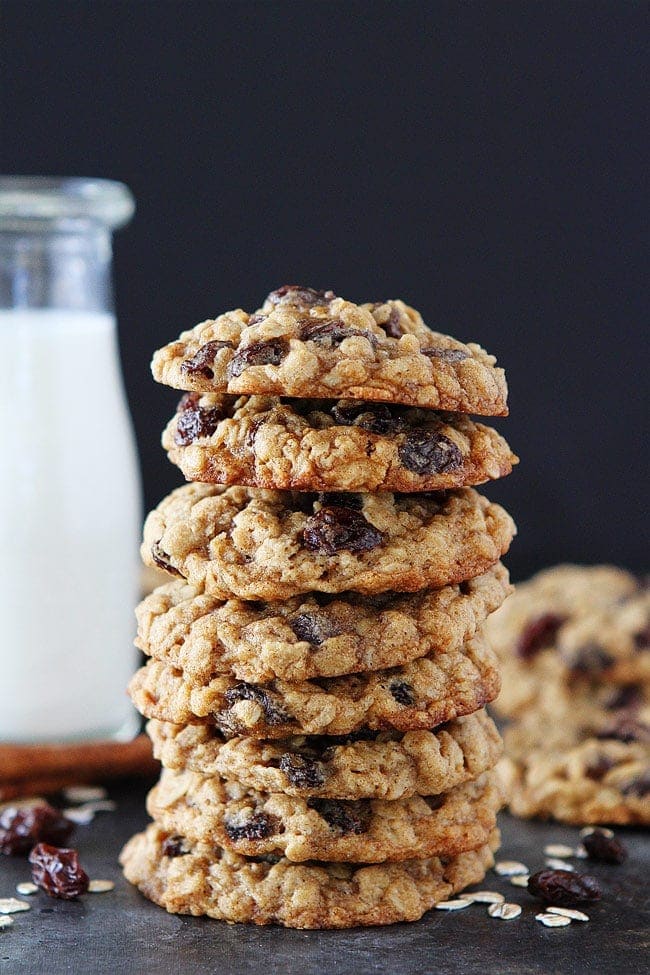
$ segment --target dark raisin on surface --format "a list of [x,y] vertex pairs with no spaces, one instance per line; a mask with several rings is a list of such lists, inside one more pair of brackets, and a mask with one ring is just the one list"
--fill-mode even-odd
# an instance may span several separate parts
[[528,878],[528,889],[530,893],[553,905],[562,906],[570,906],[574,904],[596,901],[600,899],[602,895],[600,886],[594,878],[571,871],[554,869],[542,869]]
[[457,362],[462,361],[470,357],[468,352],[460,349],[439,348],[430,347],[421,349],[421,353],[430,358],[440,359],[449,362]]
[[606,756],[599,756],[596,760],[586,766],[585,773],[587,777],[594,781],[601,781],[604,777],[617,763]]
[[382,323],[379,327],[383,329],[387,336],[394,338],[400,338],[404,333],[401,324],[401,317],[398,308],[392,308],[389,317],[386,322]]
[[290,784],[298,788],[315,788],[324,784],[326,776],[322,764],[314,759],[295,753],[289,752],[282,755],[279,762],[279,768],[286,776]]
[[266,301],[273,305],[292,305],[300,307],[309,307],[328,304],[337,297],[331,290],[319,290],[299,285],[284,285],[269,294]]
[[162,852],[164,856],[171,858],[187,855],[190,851],[185,844],[185,837],[179,834],[175,834],[165,838],[162,843]]
[[624,795],[639,798],[644,798],[650,794],[650,771],[645,771],[640,775],[631,779],[621,786],[621,791]]
[[259,704],[262,708],[266,722],[270,725],[277,726],[289,720],[289,715],[273,697],[272,693],[259,686],[243,682],[239,682],[227,690],[224,695],[229,707],[241,700],[250,700]]
[[357,510],[361,510],[363,505],[363,498],[361,494],[352,492],[320,492],[317,496],[316,500],[322,507],[338,507],[351,508]]
[[180,368],[182,374],[189,375],[200,375],[208,379],[214,378],[213,364],[218,351],[224,348],[235,349],[233,342],[214,340],[208,342],[199,348],[195,354],[189,359],[182,362]]
[[596,737],[600,739],[614,739],[626,743],[637,742],[650,743],[650,726],[636,718],[633,714],[623,711],[617,715],[597,732]]
[[80,865],[77,850],[58,847],[41,842],[33,848],[29,856],[29,861],[32,866],[32,878],[34,883],[52,897],[69,900],[75,898],[88,890],[89,880],[88,876]]
[[614,837],[609,836],[601,830],[596,829],[582,839],[583,845],[589,856],[592,859],[612,864],[622,864],[627,859],[628,853],[627,849],[621,841]]
[[517,655],[523,659],[528,659],[533,657],[545,647],[552,643],[565,619],[557,614],[545,613],[530,622],[520,636],[516,649]]
[[389,691],[397,703],[406,706],[412,706],[415,702],[415,692],[412,686],[404,681],[396,680],[389,685]]
[[328,320],[324,321],[316,319],[315,321],[308,320],[301,326],[299,338],[303,341],[312,341],[331,346],[338,345],[348,337],[364,337],[374,346],[377,342],[376,336],[370,331],[351,328],[339,320]]
[[441,794],[437,795],[423,797],[430,809],[434,811],[440,808],[445,804],[446,800],[446,794]]
[[333,418],[337,424],[347,426],[357,426],[369,432],[381,435],[398,434],[407,429],[409,424],[396,407],[390,407],[384,404],[358,403],[342,400],[335,404],[330,411]]
[[409,432],[404,442],[398,449],[399,458],[404,467],[417,474],[432,474],[445,473],[457,470],[463,464],[463,457],[459,448],[452,440],[440,433],[423,430]]
[[638,685],[634,684],[629,684],[615,689],[605,702],[604,706],[607,710],[632,709],[638,707],[642,702],[642,696]]
[[167,572],[177,576],[182,577],[181,572],[176,569],[169,561],[169,556],[163,550],[158,541],[151,546],[151,555],[156,565]]
[[288,625],[299,640],[305,641],[314,646],[319,646],[326,640],[338,635],[342,632],[339,626],[324,613],[312,612],[300,613],[288,621]]
[[23,855],[29,852],[33,846],[40,842],[45,842],[57,846],[65,845],[74,829],[74,824],[50,805],[44,802],[28,807],[7,806],[0,814],[0,853],[8,855]]
[[637,650],[645,650],[650,648],[650,624],[647,624],[644,629],[634,635],[634,645]]
[[368,551],[382,544],[384,535],[364,518],[363,514],[349,507],[324,507],[308,519],[303,530],[303,541],[306,548],[327,555],[333,555],[342,550],[346,550],[354,553]]
[[190,444],[201,437],[210,436],[214,433],[225,414],[223,409],[216,407],[206,408],[199,405],[199,395],[188,394],[181,399],[177,411],[178,415],[174,437],[175,443],[181,446]]
[[241,823],[224,820],[225,830],[228,836],[232,841],[245,840],[260,840],[268,837],[276,833],[278,824],[276,818],[262,813],[257,813],[247,820]]
[[232,358],[228,367],[228,378],[239,377],[248,367],[270,364],[277,365],[283,361],[289,351],[289,343],[287,339],[279,337],[273,339],[257,342],[239,349]]
[[340,830],[344,834],[350,833],[361,834],[367,830],[369,817],[369,809],[366,801],[359,800],[346,802],[337,800],[312,798],[307,801],[308,807],[315,810],[327,823],[331,828]]

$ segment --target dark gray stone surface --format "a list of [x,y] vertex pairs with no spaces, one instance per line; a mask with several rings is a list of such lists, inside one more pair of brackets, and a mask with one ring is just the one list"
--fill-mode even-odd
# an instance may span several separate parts
[[[234,972],[249,975],[348,975],[457,975],[533,975],[640,975],[649,971],[650,923],[649,887],[650,845],[647,833],[620,830],[630,850],[629,862],[622,866],[575,864],[601,879],[605,893],[602,903],[586,909],[592,922],[548,930],[533,919],[539,904],[524,890],[491,873],[482,886],[498,890],[525,908],[518,919],[507,922],[489,918],[486,905],[475,905],[455,913],[431,912],[416,924],[347,931],[306,932],[229,925],[204,919],[171,916],[148,902],[123,880],[116,860],[122,843],[146,822],[143,785],[138,782],[110,790],[120,807],[117,813],[100,813],[90,826],[77,828],[75,844],[91,877],[115,880],[117,888],[111,893],[86,896],[77,902],[56,901],[41,893],[30,899],[32,911],[15,915],[13,927],[0,932],[0,971],[13,975],[227,975]],[[503,842],[501,857],[523,860],[532,870],[543,865],[543,845],[550,841],[576,843],[579,830],[555,825],[519,822],[505,815],[501,819]],[[29,878],[28,864],[22,859],[2,857],[0,861],[0,897],[15,895],[15,883]]]

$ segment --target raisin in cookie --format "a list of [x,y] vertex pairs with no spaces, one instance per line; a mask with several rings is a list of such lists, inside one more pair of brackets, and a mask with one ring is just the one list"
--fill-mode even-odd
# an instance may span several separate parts
[[155,353],[151,367],[156,381],[186,391],[372,400],[482,415],[507,415],[507,388],[503,370],[495,366],[495,358],[474,343],[466,344],[427,328],[418,312],[398,300],[359,306],[329,293],[287,286],[269,295],[260,311],[250,315],[239,309],[205,321]]
[[174,725],[152,719],[146,727],[153,744],[155,755],[165,767],[177,770],[185,769],[240,782],[244,786],[264,792],[281,792],[291,796],[348,799],[377,799],[392,800],[418,795],[431,795],[445,791],[477,777],[494,766],[502,754],[502,740],[492,720],[481,710],[430,731],[390,732],[360,731],[347,736],[297,736],[282,740],[261,740],[243,737],[225,739],[214,726],[204,724]]
[[120,856],[126,878],[147,897],[171,913],[201,915],[232,922],[251,922],[259,925],[274,924],[303,929],[338,928],[381,925],[416,920],[440,901],[481,880],[493,863],[493,851],[498,848],[499,836],[495,830],[486,846],[460,855],[366,866],[326,863],[294,864],[283,857],[246,858],[208,843],[194,844],[153,824],[129,841]]
[[516,531],[513,521],[503,509],[469,488],[437,494],[313,494],[267,491],[251,488],[190,484],[172,491],[148,517],[145,524],[142,557],[146,564],[155,564],[218,597],[279,600],[309,591],[337,593],[352,589],[367,594],[391,590],[408,592],[460,582],[482,574],[506,552]]
[[182,671],[153,660],[135,674],[129,685],[129,693],[138,711],[145,716],[176,724],[199,723],[203,720],[213,724],[227,737],[284,738],[298,734],[346,735],[365,727],[371,730],[393,729],[403,731],[432,728],[453,718],[472,713],[494,699],[499,692],[500,680],[497,661],[492,651],[483,640],[474,637],[462,650],[420,658],[403,667],[364,674],[295,683],[279,681],[258,685],[219,676],[203,683],[185,677]]
[[399,666],[425,655],[459,649],[480,628],[488,614],[500,605],[511,590],[507,570],[499,562],[483,574],[466,582],[436,590],[421,590],[413,594],[387,593],[373,596],[308,594],[281,602],[253,603],[235,599],[223,601],[177,580],[155,590],[136,609],[138,625],[137,646],[148,655],[183,670],[188,677],[204,681],[220,673],[254,683],[267,682],[277,678],[291,682]]
[[249,789],[239,783],[187,772],[163,770],[160,780],[147,797],[147,811],[168,832],[185,836],[192,842],[208,842],[247,856],[282,855],[294,862],[309,860],[369,863],[458,854],[485,844],[496,825],[496,814],[503,802],[497,777],[487,773],[474,782],[465,783],[444,794],[427,797],[416,796],[392,801],[367,799],[347,801],[318,798],[305,799],[277,793],[264,793]]
[[650,679],[650,592],[630,574],[614,567],[604,566],[587,567],[564,565],[544,571],[522,584],[486,622],[486,632],[501,660],[503,668],[503,690],[496,707],[500,714],[511,717],[523,714],[536,703],[540,688],[550,683],[567,684],[577,687],[587,681],[625,685]]
[[499,433],[462,415],[351,400],[282,399],[268,396],[240,397],[198,393],[184,395],[161,440],[172,462],[179,466],[187,480],[287,490],[336,491],[368,491],[385,490],[401,492],[443,490],[477,484],[509,474],[517,459]]

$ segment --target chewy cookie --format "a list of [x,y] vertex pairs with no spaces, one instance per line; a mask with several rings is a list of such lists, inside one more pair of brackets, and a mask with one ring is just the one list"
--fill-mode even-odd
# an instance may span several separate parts
[[502,799],[497,778],[487,773],[474,782],[465,783],[441,795],[426,797],[416,796],[392,801],[363,799],[349,801],[315,798],[304,799],[277,793],[264,793],[248,789],[239,783],[187,772],[163,770],[160,780],[150,792],[147,801],[148,812],[164,830],[187,837],[190,841],[209,842],[246,856],[282,855],[294,862],[313,860],[336,862],[370,863],[458,854],[485,844],[494,828]]
[[476,778],[493,767],[502,754],[502,741],[492,719],[482,710],[429,731],[420,730],[403,733],[360,731],[345,737],[325,736],[295,736],[289,739],[265,741],[246,737],[225,738],[212,726],[205,724],[174,725],[152,719],[147,726],[147,732],[153,743],[155,756],[169,769],[188,770],[239,782],[246,787],[265,792],[281,792],[291,796],[348,799],[399,799],[417,795],[434,795]]
[[587,683],[627,685],[650,680],[650,590],[627,572],[610,566],[587,567],[564,565],[541,572],[529,581],[518,586],[516,591],[486,623],[486,633],[500,658],[503,670],[503,690],[495,709],[504,716],[517,717],[526,713],[537,701],[541,689],[551,684],[574,686],[576,692]]
[[153,824],[129,841],[120,857],[126,878],[138,887],[144,895],[171,913],[205,915],[227,921],[282,925],[294,928],[344,928],[379,925],[416,920],[437,903],[470,885],[480,882],[494,862],[492,852],[499,845],[498,831],[493,832],[488,843],[476,850],[454,856],[366,866],[337,863],[294,864],[283,857],[246,858],[208,843],[191,844]]
[[148,655],[183,670],[188,677],[203,681],[221,672],[252,683],[267,682],[277,678],[291,682],[398,666],[428,654],[458,650],[482,625],[487,615],[499,606],[511,590],[507,570],[499,562],[480,576],[460,584],[408,594],[386,593],[373,596],[310,594],[293,597],[283,602],[253,603],[235,599],[221,600],[177,580],[155,590],[137,607],[138,635],[135,644]]
[[217,676],[205,684],[185,678],[182,671],[153,660],[135,674],[129,686],[129,693],[136,707],[143,716],[176,724],[199,723],[202,719],[213,724],[227,737],[284,738],[298,734],[347,735],[365,727],[371,730],[395,729],[402,731],[431,728],[457,717],[474,712],[495,698],[499,691],[500,679],[495,656],[486,643],[477,637],[467,643],[462,650],[420,658],[401,668],[320,680],[291,683],[276,680],[268,684],[257,685]]
[[327,292],[287,285],[270,294],[261,310],[251,315],[238,309],[202,323],[155,353],[151,367],[155,380],[184,391],[242,394],[265,394],[310,398],[374,400],[482,415],[507,415],[507,388],[503,371],[495,366],[495,359],[474,343],[466,344],[427,328],[418,312],[398,300],[359,306]]
[[282,399],[268,396],[236,397],[199,393],[185,395],[161,439],[171,461],[179,466],[188,481],[244,485],[285,490],[336,491],[435,491],[474,485],[509,474],[517,459],[498,432],[464,416],[355,400]]
[[391,590],[409,592],[456,583],[483,573],[507,551],[516,529],[508,513],[469,488],[437,494],[335,494],[315,495],[233,487],[225,488],[204,484],[188,484],[174,491],[146,518],[142,556],[146,564],[154,564],[223,599],[235,594],[241,598],[279,600],[309,591],[337,593],[352,589],[367,594]]

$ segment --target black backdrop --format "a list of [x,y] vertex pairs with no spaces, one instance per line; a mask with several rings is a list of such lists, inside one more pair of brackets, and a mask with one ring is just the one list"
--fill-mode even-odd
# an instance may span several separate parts
[[158,446],[159,434],[178,396],[152,383],[147,366],[152,350],[196,322],[232,307],[254,308],[269,289],[288,281],[330,288],[350,298],[403,297],[421,310],[430,325],[485,345],[508,370],[512,416],[500,425],[523,460],[514,475],[488,492],[509,506],[521,530],[509,562],[516,578],[556,560],[609,560],[645,569],[644,533],[648,491],[644,273],[647,267],[644,60],[647,56],[648,5],[616,0],[610,3],[370,2],[32,2],[0,2],[2,47],[0,165],[3,172],[107,176],[127,181],[138,201],[136,220],[116,241],[116,280],[124,372],[140,446],[148,507],[181,480]]

